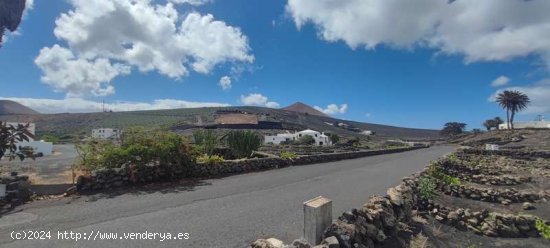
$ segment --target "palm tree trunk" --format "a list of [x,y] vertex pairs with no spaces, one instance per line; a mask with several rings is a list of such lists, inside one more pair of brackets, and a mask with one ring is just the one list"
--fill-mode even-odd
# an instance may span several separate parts
[[510,124],[512,129],[514,129],[513,120],[515,115],[515,111],[513,110],[511,111]]
[[506,109],[506,125],[508,128],[509,130],[510,128],[510,109]]

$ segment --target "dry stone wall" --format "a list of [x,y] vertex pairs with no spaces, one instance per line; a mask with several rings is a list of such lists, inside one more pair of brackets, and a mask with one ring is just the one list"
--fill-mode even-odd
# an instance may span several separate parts
[[77,180],[77,190],[82,191],[108,189],[124,186],[125,185],[174,180],[185,178],[196,178],[213,177],[267,170],[293,166],[330,162],[376,155],[403,152],[421,148],[423,147],[405,147],[392,149],[337,153],[323,154],[305,156],[301,156],[294,159],[272,158],[260,158],[240,160],[226,161],[216,164],[195,164],[188,167],[168,166],[151,165],[139,168],[126,167],[113,169],[104,169],[93,171],[90,176],[80,176]]

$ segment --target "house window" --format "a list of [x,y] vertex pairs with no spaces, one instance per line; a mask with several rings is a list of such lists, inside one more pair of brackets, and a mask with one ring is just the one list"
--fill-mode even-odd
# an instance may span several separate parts
[[315,136],[316,137],[318,137],[316,133]]
[[302,137],[302,134],[299,134],[299,137]]

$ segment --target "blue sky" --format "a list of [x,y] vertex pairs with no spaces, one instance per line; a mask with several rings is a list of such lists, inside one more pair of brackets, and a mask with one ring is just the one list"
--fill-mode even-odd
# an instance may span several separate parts
[[[421,8],[393,1],[323,0],[319,1],[183,0],[158,1],[98,0],[95,5],[85,1],[56,1],[34,0],[16,34],[9,34],[0,51],[0,67],[4,86],[0,98],[16,100],[42,112],[66,112],[97,111],[103,99],[114,111],[146,109],[224,105],[253,105],[281,107],[300,101],[320,108],[335,117],[365,122],[424,128],[439,128],[447,121],[467,122],[469,128],[481,127],[483,120],[497,116],[505,117],[505,112],[489,99],[500,90],[511,88],[525,91],[531,98],[534,104],[516,120],[531,120],[538,114],[550,115],[550,84],[548,78],[550,55],[550,31],[550,18],[546,17],[550,7],[547,1],[502,1],[498,8],[492,8],[496,1],[487,1],[484,6],[475,7],[475,1],[466,0],[451,4],[437,0],[413,0]],[[225,90],[220,84],[221,77],[227,77]],[[475,28],[469,22],[470,18],[478,24]],[[125,15],[140,17],[137,21]]]

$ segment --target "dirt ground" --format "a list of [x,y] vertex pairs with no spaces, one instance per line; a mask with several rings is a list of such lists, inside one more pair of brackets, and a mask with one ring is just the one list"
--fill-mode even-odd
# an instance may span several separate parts
[[24,161],[16,160],[10,161],[4,158],[5,159],[0,160],[0,171],[3,173],[8,173],[14,171],[18,172],[21,174],[28,175],[33,185],[69,184],[73,181],[71,166],[74,162],[77,156],[76,150],[73,144],[61,144],[59,145],[54,145],[54,154],[47,156],[39,157],[34,160],[30,159],[25,159]]

